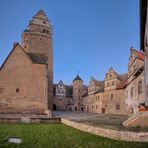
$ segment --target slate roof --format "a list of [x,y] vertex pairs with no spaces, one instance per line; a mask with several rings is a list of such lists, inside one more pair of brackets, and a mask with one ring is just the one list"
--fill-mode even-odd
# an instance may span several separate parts
[[103,84],[105,82],[103,81],[99,81],[95,79],[92,77],[91,79],[97,87],[98,86],[99,86]]
[[120,75],[116,73],[117,74],[117,78],[121,80],[121,81],[124,80],[128,77],[128,74],[127,73]]
[[78,74],[74,79],[73,81],[79,80],[83,82],[83,81],[79,76]]
[[27,53],[28,57],[29,56],[33,63],[38,64],[43,64],[47,65],[47,60],[48,60],[47,56],[44,55],[39,53]]
[[127,78],[122,81],[121,82],[117,87],[116,89],[119,90],[117,89],[122,89],[126,87],[128,84],[128,78]]

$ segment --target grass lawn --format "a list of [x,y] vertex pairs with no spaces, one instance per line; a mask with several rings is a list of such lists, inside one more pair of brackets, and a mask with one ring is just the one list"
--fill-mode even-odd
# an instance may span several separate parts
[[[123,142],[109,139],[93,135],[88,133],[82,132],[73,128],[67,126],[62,124],[47,124],[25,125],[19,124],[21,125],[11,124],[0,124],[0,148],[10,147],[13,148],[18,148],[16,147],[25,148],[148,148],[148,143],[141,143]],[[19,137],[19,138],[23,139],[23,143],[21,144],[11,144],[7,142],[8,137],[12,137],[11,136]]]

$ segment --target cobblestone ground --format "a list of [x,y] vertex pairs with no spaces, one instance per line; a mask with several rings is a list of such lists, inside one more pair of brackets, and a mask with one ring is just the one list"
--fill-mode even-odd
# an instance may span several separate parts
[[74,121],[87,124],[89,125],[93,125],[93,126],[106,128],[118,130],[122,130],[137,131],[147,131],[148,133],[148,128],[137,128],[139,127],[133,128],[126,128],[122,126],[122,123],[129,118],[127,117],[129,116],[117,115],[110,115],[94,113],[84,112],[75,112],[69,111],[71,112],[65,112],[67,111],[63,112],[56,111],[52,114],[57,117],[61,117]]

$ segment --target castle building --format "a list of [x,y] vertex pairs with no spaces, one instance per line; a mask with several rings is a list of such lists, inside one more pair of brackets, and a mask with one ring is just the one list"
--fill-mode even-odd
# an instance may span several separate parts
[[62,82],[64,81],[59,81],[59,83],[58,84],[54,84],[54,88],[53,95],[54,93],[53,102],[53,108],[54,110],[65,111],[84,111],[83,99],[82,97],[87,91],[87,86],[83,85],[83,80],[79,77],[81,76],[77,75],[72,82],[72,85],[66,85]]
[[130,55],[128,65],[128,80],[127,85],[125,89],[125,96],[126,110],[128,114],[135,114],[139,112],[139,109],[140,105],[144,105],[145,104],[144,87],[144,54],[139,51],[136,50],[132,47],[130,51]]
[[14,44],[14,46],[12,50],[0,68],[0,113],[31,114],[42,114],[46,115],[51,116],[52,105],[53,87],[53,58],[52,51],[53,53],[52,44],[52,28],[45,13],[41,9],[32,19],[29,23],[28,28],[23,31],[22,36],[22,46],[18,43]]
[[103,81],[99,81],[91,77],[90,81],[88,86],[83,85],[83,80],[77,75],[74,79],[72,85],[64,85],[62,81],[61,81],[57,84],[54,85],[54,96],[53,100],[54,104],[54,108],[55,110],[76,111],[84,111],[98,113],[108,114],[112,114],[129,115],[129,116],[134,115],[139,112],[139,106],[143,105],[145,101],[144,96],[144,54],[141,52],[136,50],[132,47],[130,50],[130,53],[128,67],[128,73],[123,74],[121,75],[116,72],[115,71],[111,66],[107,72]]
[[58,84],[54,84],[53,99],[53,110],[64,111],[72,111],[73,109],[73,97],[72,99],[73,94],[73,90],[72,86],[68,85],[66,85],[62,82],[64,81],[59,81],[59,83]]
[[[131,75],[131,80],[133,79],[133,81],[131,81],[131,87],[130,94],[127,91],[127,95],[131,95],[126,97],[131,99],[126,101],[129,109],[132,108],[129,111],[134,113],[127,121],[122,124],[125,126],[148,126],[148,119],[147,121],[148,113],[148,0],[140,0],[140,48],[144,53],[142,57],[143,61],[142,65],[135,70],[135,64],[132,64],[133,62],[132,59],[133,58],[136,60],[134,61],[139,61],[134,55],[138,56],[138,57],[140,56],[134,53],[136,52],[132,51],[133,55],[134,56],[130,58],[131,64],[130,63],[129,64],[129,68],[131,66],[131,70],[129,71],[129,75]],[[130,73],[132,70],[135,73],[131,74]],[[138,69],[140,70],[137,71],[137,69]]]
[[106,72],[105,80],[101,81],[98,81],[93,78],[91,78],[89,83],[88,90],[88,94],[86,94],[83,98],[83,100],[85,108],[86,111],[91,112],[107,114],[125,114],[125,106],[124,91],[125,83],[126,85],[127,74],[120,75],[116,73],[113,69],[114,68],[110,68],[108,72],[107,74]]

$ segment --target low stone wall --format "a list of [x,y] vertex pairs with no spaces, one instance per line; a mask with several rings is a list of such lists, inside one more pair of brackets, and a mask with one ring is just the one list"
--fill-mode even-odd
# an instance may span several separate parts
[[0,118],[0,123],[14,124],[12,123],[16,124],[17,122],[18,124],[23,123],[29,123],[36,124],[40,124],[44,123],[42,124],[57,123],[61,123],[61,118],[34,118],[25,117],[21,118]]
[[61,118],[30,118],[30,123],[41,123],[45,124],[52,123],[61,123]]
[[80,123],[73,121],[68,120],[63,118],[61,118],[61,121],[62,123],[75,128],[85,132],[87,132],[97,135],[105,137],[112,139],[126,141],[143,142],[148,142],[148,132],[137,132],[125,131],[121,131],[109,129],[102,128],[84,124],[85,123]]
[[21,123],[21,118],[0,118],[0,123]]

